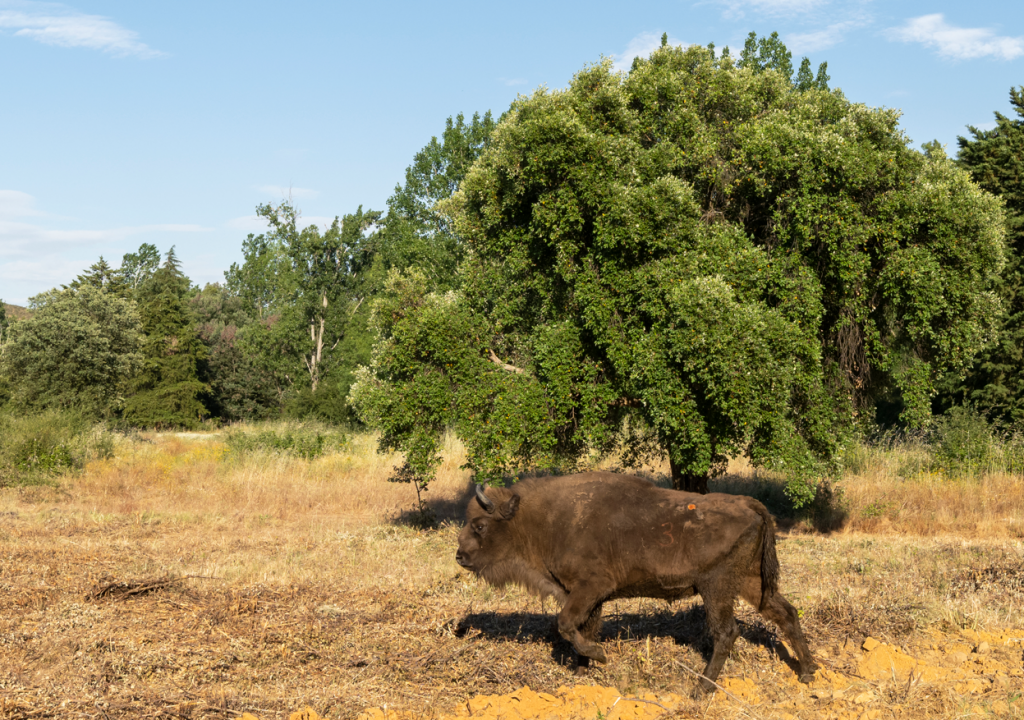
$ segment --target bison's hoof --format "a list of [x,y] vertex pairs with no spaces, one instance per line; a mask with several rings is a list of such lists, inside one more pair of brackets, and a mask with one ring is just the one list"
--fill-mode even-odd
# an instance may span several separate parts
[[701,678],[693,694],[694,699],[698,700],[716,690],[717,686],[714,682],[709,680],[706,678]]
[[807,684],[812,682],[814,678],[814,671],[810,671],[812,672],[807,672],[800,674],[798,678],[801,683]]

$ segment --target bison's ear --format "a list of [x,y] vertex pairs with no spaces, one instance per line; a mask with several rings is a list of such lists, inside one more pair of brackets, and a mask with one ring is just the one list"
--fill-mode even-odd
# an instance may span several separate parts
[[510,499],[500,506],[499,512],[505,520],[511,520],[517,512],[520,501],[520,496],[516,494],[513,494]]

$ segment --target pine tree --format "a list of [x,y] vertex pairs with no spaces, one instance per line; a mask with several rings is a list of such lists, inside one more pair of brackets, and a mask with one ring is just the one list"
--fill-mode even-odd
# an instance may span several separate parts
[[139,302],[145,336],[143,347],[144,364],[135,384],[135,395],[126,402],[125,419],[134,424],[149,427],[194,427],[209,413],[199,398],[209,391],[209,387],[198,379],[198,364],[206,357],[206,350],[197,333],[194,317],[188,302],[189,280],[182,272],[172,247],[164,263],[139,290]]
[[1018,117],[1014,120],[996,112],[996,127],[985,131],[968,125],[972,138],[959,137],[959,162],[969,170],[974,180],[985,189],[1002,197],[1006,207],[1007,263],[997,290],[1002,300],[1005,314],[996,343],[980,356],[962,384],[942,399],[946,405],[952,402],[966,402],[974,405],[994,419],[1016,424],[1024,423],[1024,86],[1010,90],[1010,100]]

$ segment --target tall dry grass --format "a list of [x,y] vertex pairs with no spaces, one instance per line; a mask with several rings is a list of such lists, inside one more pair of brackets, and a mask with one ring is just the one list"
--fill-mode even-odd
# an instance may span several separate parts
[[[437,479],[426,494],[442,521],[438,530],[419,531],[403,521],[417,501],[411,485],[386,482],[401,457],[377,455],[372,435],[357,435],[340,451],[309,461],[274,452],[232,453],[219,433],[165,433],[118,439],[112,459],[96,460],[53,486],[0,488],[0,640],[10,640],[0,664],[0,683],[15,705],[0,705],[0,717],[35,717],[66,702],[74,717],[93,717],[100,706],[108,717],[221,717],[246,711],[282,718],[307,703],[330,717],[353,717],[363,708],[386,703],[404,708],[453,707],[471,694],[510,691],[524,684],[546,692],[574,682],[596,682],[639,694],[652,687],[687,693],[694,683],[674,663],[697,667],[704,661],[703,614],[698,600],[669,607],[650,599],[617,600],[607,605],[604,638],[612,660],[588,679],[575,678],[565,652],[550,635],[552,608],[516,588],[494,589],[460,569],[453,560],[460,517],[473,492],[460,444],[449,439]],[[826,535],[783,533],[779,542],[783,592],[803,613],[803,627],[824,664],[859,685],[834,707],[923,720],[958,715],[963,703],[948,685],[932,684],[928,701],[891,694],[907,685],[857,680],[855,655],[844,649],[870,635],[923,656],[939,643],[962,644],[965,630],[1020,628],[1024,610],[1024,542],[1009,537],[1021,526],[1021,477],[989,473],[971,482],[923,475],[916,449],[874,448],[842,482],[846,526]],[[772,654],[778,638],[750,609],[739,610],[744,634],[726,667],[727,676],[753,678],[766,699],[755,717],[820,716],[830,700],[804,694],[783,662]],[[737,460],[713,488],[752,492],[780,504],[782,482]],[[156,592],[127,599],[88,599],[114,581],[138,585],[158,577],[174,581]],[[719,703],[688,707],[687,716],[748,717]],[[984,702],[1006,702],[1009,690],[993,685]],[[665,484],[666,466],[644,468],[649,477]],[[869,690],[875,700],[864,706],[852,699]],[[979,521],[997,510],[1008,520]],[[978,503],[982,491],[1001,494]]]
[[[132,438],[118,438],[112,458],[90,461],[79,475],[66,477],[58,490],[24,488],[0,494],[0,508],[51,491],[76,518],[133,518],[139,521],[261,526],[270,523],[314,523],[343,530],[408,519],[416,504],[416,492],[410,484],[386,482],[403,458],[376,453],[376,437],[370,433],[353,434],[342,449],[309,461],[276,452],[237,453],[230,451],[223,433],[145,433]],[[832,495],[803,513],[793,513],[783,493],[783,479],[752,467],[744,458],[733,459],[726,475],[711,482],[712,491],[749,494],[762,499],[788,528],[845,532],[881,532],[927,536],[942,535],[981,538],[1024,538],[1024,475],[995,471],[955,476],[934,469],[929,447],[920,441],[893,444],[855,447],[845,475],[832,486]],[[465,461],[465,449],[455,437],[447,437],[443,450],[443,462],[424,497],[439,521],[459,522],[471,491],[470,473],[459,468]],[[666,461],[644,468],[640,473],[664,486],[669,484]],[[614,463],[606,460],[600,467],[615,469]]]

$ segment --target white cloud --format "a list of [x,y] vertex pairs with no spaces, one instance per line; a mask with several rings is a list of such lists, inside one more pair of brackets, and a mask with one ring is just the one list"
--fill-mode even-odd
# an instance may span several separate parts
[[159,224],[123,227],[97,230],[77,229],[56,229],[36,224],[6,220],[0,215],[0,259],[38,255],[41,252],[45,253],[119,242],[136,235],[155,233],[186,233],[205,232],[209,230],[198,225],[182,224]]
[[505,86],[513,87],[511,86],[519,86],[527,84],[527,80],[522,78],[498,78]]
[[785,41],[788,49],[796,56],[814,52],[835,46],[843,40],[847,32],[869,24],[869,20],[862,18],[830,24],[824,29],[815,32],[790,34],[786,36]]
[[886,30],[888,39],[905,42],[918,42],[928,47],[937,48],[940,56],[955,59],[970,59],[991,56],[1007,60],[1011,60],[1024,55],[1024,37],[997,36],[992,30],[984,28],[959,28],[946,23],[942,14],[931,14],[907,20],[904,26]]
[[6,218],[13,217],[36,216],[43,214],[34,207],[35,199],[27,193],[13,190],[0,190],[0,221]]
[[[40,287],[55,287],[63,283],[65,284],[89,267],[94,261],[70,260],[58,255],[48,255],[43,257],[30,260],[19,260],[0,264],[0,280],[23,283],[32,283]],[[13,302],[17,304],[24,304],[26,299],[13,299],[3,298],[8,302]]]
[[[633,60],[637,57],[646,58],[655,50],[661,46],[662,33],[654,32],[643,32],[631,39],[622,53],[612,54],[614,70],[626,72],[631,68]],[[671,46],[688,44],[669,36],[668,42]]]
[[16,37],[26,37],[44,44],[66,47],[80,47],[98,50],[117,56],[133,56],[145,59],[158,57],[164,54],[139,41],[137,33],[121,26],[106,17],[85,14],[59,3],[34,2],[28,0],[8,2],[0,1],[0,29],[13,30]]
[[303,188],[279,186],[275,185],[264,185],[256,188],[260,193],[277,196],[286,199],[311,198],[315,198],[319,196],[320,192],[316,190]]
[[764,15],[781,16],[791,16],[804,14],[822,5],[827,4],[829,0],[719,0],[719,4],[725,7],[725,17],[732,19],[739,19],[744,17],[747,10]]

